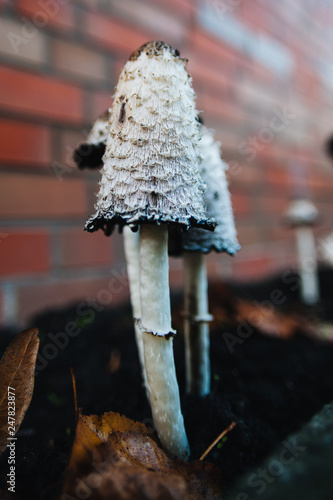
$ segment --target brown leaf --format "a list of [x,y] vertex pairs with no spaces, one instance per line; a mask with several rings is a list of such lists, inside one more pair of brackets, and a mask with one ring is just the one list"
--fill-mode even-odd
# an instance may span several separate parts
[[61,499],[78,498],[83,495],[89,495],[90,500],[111,499],[116,500],[151,500],[155,499],[168,500],[211,500],[221,498],[221,489],[220,472],[208,463],[198,461],[190,463],[172,459],[160,448],[157,437],[143,424],[134,422],[127,418],[111,412],[100,417],[96,416],[80,416],[68,471],[68,476]]
[[308,330],[305,323],[295,314],[289,314],[283,313],[272,306],[266,307],[258,307],[248,301],[240,300],[237,307],[238,317],[238,322],[247,322],[255,327],[262,333],[285,338],[290,337],[299,329],[302,328],[304,332]]
[[240,323],[248,324],[264,334],[286,338],[293,336],[297,331],[301,331],[311,336],[316,336],[316,329],[314,324],[309,322],[308,318],[303,317],[298,313],[284,311],[269,298],[261,303],[254,300],[243,299],[236,295],[229,285],[219,282],[214,281],[210,283],[209,292],[210,311],[214,318],[212,325],[212,329],[216,329],[220,327],[226,322],[231,323],[234,327],[238,327]]
[[4,354],[0,362],[0,454],[4,451],[8,443],[7,437],[14,437],[8,434],[9,430],[9,413],[13,411],[14,405],[8,405],[8,390],[15,395],[15,422],[13,426],[15,427],[15,433],[18,431],[31,400],[34,386],[34,375],[36,359],[39,345],[38,329],[34,328],[22,332],[11,342]]

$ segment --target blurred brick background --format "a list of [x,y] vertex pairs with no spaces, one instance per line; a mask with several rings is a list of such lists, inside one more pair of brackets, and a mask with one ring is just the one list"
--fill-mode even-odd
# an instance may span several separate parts
[[[78,172],[71,160],[73,150],[84,138],[92,120],[107,108],[122,65],[133,50],[150,39],[162,39],[179,49],[188,60],[198,98],[198,108],[203,110],[206,124],[216,129],[217,138],[221,141],[224,158],[230,163],[229,180],[239,237],[243,247],[238,256],[214,255],[209,257],[210,275],[239,279],[255,279],[295,264],[295,247],[292,233],[281,225],[281,216],[293,196],[305,195],[314,201],[323,218],[317,234],[328,233],[333,225],[333,169],[323,150],[324,141],[333,131],[333,30],[333,6],[323,0],[286,1],[238,0],[0,0],[0,137],[0,318],[3,322],[24,321],[37,311],[90,297],[106,304],[122,300],[128,295],[121,238],[117,233],[108,239],[101,234],[86,234],[81,230],[86,219],[92,212],[99,173]],[[172,259],[171,278],[174,287],[182,283],[181,261]]]

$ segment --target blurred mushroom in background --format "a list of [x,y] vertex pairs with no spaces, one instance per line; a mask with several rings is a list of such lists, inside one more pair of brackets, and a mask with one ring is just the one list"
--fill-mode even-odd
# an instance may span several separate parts
[[181,255],[184,260],[185,290],[184,332],[185,336],[186,384],[187,392],[203,396],[209,394],[211,381],[210,367],[209,336],[209,328],[208,324],[213,318],[209,313],[207,272],[206,270],[205,255],[213,251],[227,253],[233,256],[240,248],[237,239],[233,213],[226,175],[227,165],[221,158],[220,144],[214,140],[213,132],[201,124],[201,138],[198,144],[198,149],[202,158],[201,169],[202,178],[205,184],[204,199],[206,207],[207,215],[215,220],[217,225],[213,233],[199,228],[192,228],[185,233],[176,228],[169,228],[169,254],[174,256]]
[[308,305],[314,305],[318,303],[320,298],[316,244],[312,228],[318,222],[319,213],[315,206],[308,199],[296,199],[290,203],[289,207],[285,213],[284,218],[288,225],[294,229],[296,238],[298,255],[299,267],[300,288],[301,298],[302,302]]

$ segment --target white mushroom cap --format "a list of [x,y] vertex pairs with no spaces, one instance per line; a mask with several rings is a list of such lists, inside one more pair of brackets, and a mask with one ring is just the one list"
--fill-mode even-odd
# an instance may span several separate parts
[[184,251],[193,252],[209,253],[213,250],[219,252],[225,251],[233,256],[240,248],[237,238],[230,196],[226,175],[226,170],[229,166],[221,159],[220,152],[220,144],[214,140],[213,131],[208,129],[203,125],[201,125],[201,139],[198,144],[199,151],[202,157],[201,170],[201,174],[206,186],[204,194],[205,205],[207,216],[214,219],[217,224],[214,232],[210,232],[197,228],[193,228],[185,233],[171,230],[169,242],[169,254],[174,255],[180,254]]
[[98,144],[102,143],[106,144],[107,139],[108,135],[108,127],[111,109],[108,109],[101,115],[96,119],[89,133],[85,142],[88,144]]
[[96,119],[89,133],[85,142],[79,145],[79,146],[74,152],[73,158],[80,169],[85,167],[92,168],[100,167],[102,164],[102,159],[105,152],[105,146],[108,135],[108,126],[110,111],[109,109]]
[[195,95],[191,85],[191,78],[185,68],[185,60],[179,57],[179,53],[163,42],[149,42],[133,53],[121,72],[115,94],[109,122],[109,132],[96,207],[96,214],[86,222],[86,230],[93,231],[102,228],[108,235],[116,223],[121,227],[127,223],[133,228],[142,223],[149,222],[175,224],[188,228],[192,226],[200,226],[213,229],[214,223],[208,221],[205,213],[203,197],[203,186],[199,171],[200,158],[196,146],[199,139],[199,125],[196,120]]
[[314,225],[317,220],[319,216],[319,212],[315,206],[309,200],[303,199],[299,199],[291,202],[285,214],[285,218],[289,224],[295,227],[299,226]]

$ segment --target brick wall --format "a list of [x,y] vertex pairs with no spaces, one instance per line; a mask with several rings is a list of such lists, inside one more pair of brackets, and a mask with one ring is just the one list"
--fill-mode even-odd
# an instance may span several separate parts
[[[209,271],[214,275],[243,279],[256,278],[291,265],[296,261],[292,233],[281,226],[281,216],[292,196],[306,193],[323,214],[319,234],[330,231],[333,221],[333,171],[323,152],[323,142],[333,131],[332,66],[332,34],[333,8],[321,0],[267,2],[263,0],[75,0],[0,0],[0,256],[0,318],[2,322],[25,321],[34,313],[50,306],[61,306],[77,300],[98,300],[107,304],[122,300],[128,295],[121,238],[117,234],[108,239],[101,234],[86,234],[81,230],[86,219],[92,212],[99,173],[77,171],[71,159],[73,149],[84,138],[92,120],[110,105],[110,98],[120,70],[130,52],[149,39],[162,39],[178,48],[189,60],[188,68],[193,77],[199,108],[204,110],[206,124],[214,128],[223,148],[224,157],[230,164],[229,179],[239,236],[243,249],[236,258],[216,254],[209,257]],[[176,287],[182,283],[180,260],[171,259],[171,281]]]

